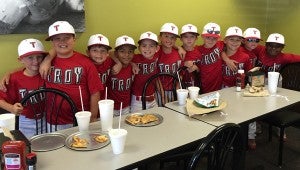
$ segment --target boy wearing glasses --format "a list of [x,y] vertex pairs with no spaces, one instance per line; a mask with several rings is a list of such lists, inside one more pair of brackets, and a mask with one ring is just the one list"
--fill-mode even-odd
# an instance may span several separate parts
[[221,51],[222,53],[224,47],[224,43],[222,41],[218,41],[220,38],[220,27],[218,24],[214,23],[209,23],[204,26],[201,36],[204,42],[204,44],[200,46],[197,47],[201,55],[199,57],[196,62],[196,64],[198,67],[200,71],[201,91],[201,93],[206,93],[218,90],[220,90],[222,86],[222,64]]

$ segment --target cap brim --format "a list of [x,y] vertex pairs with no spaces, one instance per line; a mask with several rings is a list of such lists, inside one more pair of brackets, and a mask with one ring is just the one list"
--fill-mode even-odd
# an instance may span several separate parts
[[159,32],[162,33],[169,33],[175,35],[178,39],[180,36],[171,32]]
[[139,45],[141,41],[144,40],[151,40],[158,44],[158,42],[152,39],[148,38],[143,38],[145,39],[140,39],[138,42]]
[[49,52],[39,51],[31,51],[33,52],[29,52],[24,54],[20,56],[19,57],[19,58],[23,58],[31,55],[40,54],[47,55],[48,53]]
[[252,38],[254,39],[258,39],[262,40],[262,39],[255,37],[250,37],[252,36],[248,37],[242,37],[246,39]]
[[207,34],[201,34],[202,36],[209,37],[213,37],[220,38],[220,35],[218,34],[211,34],[205,33]]
[[116,47],[115,48],[115,49],[120,47],[124,45],[129,45],[135,48],[136,50],[137,46],[130,44],[123,44],[121,45],[120,45]]
[[181,33],[180,36],[181,36],[186,33],[189,33],[194,34],[198,36],[201,34],[194,32],[183,32],[185,33]]
[[88,45],[88,48],[92,46],[96,46],[97,45],[107,47],[109,50],[113,48],[104,44],[90,44],[92,45]]

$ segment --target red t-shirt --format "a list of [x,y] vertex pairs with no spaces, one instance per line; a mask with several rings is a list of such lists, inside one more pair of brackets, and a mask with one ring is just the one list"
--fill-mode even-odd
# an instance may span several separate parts
[[103,88],[104,90],[101,91],[101,100],[104,99],[105,99],[105,94],[104,89],[105,91],[106,85],[106,81],[108,77],[108,76],[110,73],[111,68],[114,64],[114,61],[109,57],[101,64],[95,64],[95,66],[98,72],[98,75],[103,85]]
[[[238,69],[243,70],[244,70],[246,74],[251,68],[252,70],[252,65],[250,59],[249,60],[249,55],[241,51],[240,47],[237,52],[234,55],[230,56],[229,57],[229,58],[238,62],[237,67]],[[223,77],[223,86],[226,87],[231,87],[236,85],[236,79],[237,71],[233,71],[227,66],[225,62],[224,61],[222,65]]]
[[[19,103],[23,97],[29,93],[34,90],[38,89],[44,86],[44,81],[39,74],[35,76],[31,77],[27,76],[23,74],[23,69],[22,71],[18,71],[11,74],[10,77],[9,84],[7,87],[7,92],[4,92],[0,90],[0,99],[4,100],[11,104]],[[27,118],[33,119],[35,118],[31,106],[29,106],[29,107],[25,105],[22,114],[23,115]]]
[[218,90],[220,90],[222,86],[222,63],[221,52],[223,51],[224,43],[220,41],[218,41],[214,47],[210,48],[205,48],[204,45],[198,46],[197,47],[201,54],[201,57],[197,60],[197,65],[200,71],[201,89],[200,89],[202,93],[206,93]]
[[[103,90],[103,86],[99,78],[98,73],[95,66],[88,57],[84,55],[74,51],[74,53],[71,57],[67,58],[63,58],[55,57],[52,61],[51,72],[47,79],[46,83],[46,87],[51,88],[55,88],[63,91],[67,93],[72,99],[75,103],[79,111],[82,107],[80,98],[79,85],[81,88],[84,109],[89,110],[90,108],[90,95]],[[69,107],[64,107],[62,112],[63,114],[60,118],[59,116],[58,124],[68,124],[73,123],[73,117]]]
[[[136,96],[141,96],[142,94],[143,89],[146,82],[149,78],[157,73],[157,66],[158,56],[159,55],[155,54],[152,59],[148,59],[144,57],[144,56],[140,54],[135,54],[137,55],[134,55],[132,62],[138,65],[139,69],[140,69],[139,73],[135,75],[134,80],[132,86],[132,94]],[[146,96],[153,95],[154,91],[154,90],[153,86],[149,86],[148,90],[146,92]]]
[[246,47],[241,46],[240,49],[241,51],[249,55],[249,57],[252,67],[255,67],[257,63],[257,55],[252,51],[254,50],[250,51],[245,48]]
[[[191,73],[186,70],[182,71],[181,70],[182,81],[187,87],[192,86],[200,86],[200,82],[198,81],[200,77],[194,72]],[[186,51],[186,55],[185,56],[184,61],[192,61],[196,62],[200,57],[201,59],[201,54],[197,47],[195,48],[191,51]]]
[[106,83],[108,91],[108,99],[110,99],[114,100],[114,109],[119,111],[121,102],[123,102],[122,104],[122,108],[124,108],[130,106],[131,92],[131,88],[133,80],[133,76],[132,67],[130,64],[126,67],[123,67],[117,75],[113,75],[111,74],[109,75]]
[[[176,49],[172,49],[171,53],[167,54],[163,52],[162,48],[160,48],[160,49],[158,52],[159,57],[158,62],[158,72],[168,73],[175,74],[180,66],[182,61],[180,56],[177,50]],[[164,77],[160,79],[164,89],[169,90],[173,89],[172,88],[172,79],[169,77]]]

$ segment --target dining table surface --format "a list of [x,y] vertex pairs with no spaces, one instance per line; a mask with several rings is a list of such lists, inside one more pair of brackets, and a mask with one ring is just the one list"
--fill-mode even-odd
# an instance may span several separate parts
[[[125,122],[126,115],[122,115],[120,127],[127,130],[128,134],[126,140],[124,152],[117,155],[113,154],[112,148],[110,144],[102,148],[89,151],[79,151],[63,147],[55,150],[44,152],[37,152],[37,169],[49,170],[60,169],[73,169],[103,169],[107,170],[118,169],[130,169],[138,166],[143,163],[143,161],[156,157],[164,153],[171,151],[175,148],[178,148],[200,140],[208,135],[208,134],[216,128],[211,125],[189,117],[167,108],[163,107],[157,107],[142,111],[139,113],[155,113],[163,116],[162,123],[154,126],[146,127],[139,127],[133,126]],[[57,133],[64,134],[66,137],[78,132],[78,127],[74,127],[72,128],[55,132]],[[100,122],[101,121],[90,123],[89,131],[93,132],[101,132],[101,126]],[[115,117],[113,120],[113,128],[118,128],[119,117]]]
[[[243,95],[243,91],[237,92],[235,86],[230,88],[225,88],[218,91],[220,95],[220,101],[226,102],[227,106],[221,110],[216,111],[204,114],[198,114],[191,116],[194,118],[207,123],[215,126],[219,126],[225,123],[237,123],[235,124],[249,123],[257,118],[261,118],[268,115],[268,114],[296,103],[300,101],[300,92],[292,90],[282,88],[278,87],[277,93],[272,95],[257,97],[247,97]],[[179,105],[177,100],[166,104],[164,106],[185,115],[188,115],[186,105]],[[217,92],[210,92],[212,93],[203,94],[198,97],[202,97]]]

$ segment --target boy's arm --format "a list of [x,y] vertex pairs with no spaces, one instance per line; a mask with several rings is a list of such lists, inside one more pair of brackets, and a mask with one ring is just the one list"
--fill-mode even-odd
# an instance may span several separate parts
[[44,59],[40,65],[39,71],[42,78],[45,79],[46,79],[48,74],[50,74],[51,63],[54,58],[56,55],[56,51],[54,49],[50,49],[49,52],[49,53]]
[[0,100],[0,107],[8,111],[17,115],[21,114],[23,110],[23,107],[21,103],[17,103],[13,104],[13,105],[9,103],[4,100]]
[[176,46],[176,43],[173,47],[175,50],[176,48],[182,60],[184,60],[186,53],[186,52],[183,47],[179,46]]
[[99,112],[98,107],[99,109],[98,105],[98,101],[100,100],[100,92],[95,92],[97,93],[91,94],[90,99],[90,106],[91,118],[91,122],[95,122],[97,120],[98,110]]
[[113,66],[111,71],[113,75],[115,75],[119,73],[122,68],[122,64],[121,63],[118,59],[118,58],[115,57],[115,54],[112,50],[110,53],[109,51],[109,56],[116,64]]
[[11,73],[12,73],[23,70],[25,68],[23,67],[19,67],[21,68],[17,68],[13,70],[6,73],[5,73],[0,82],[0,90],[3,90],[1,91],[6,92],[7,90],[6,85],[9,85],[9,82]]
[[221,56],[223,60],[229,68],[233,71],[237,71],[237,66],[235,65],[239,63],[234,60],[231,60],[226,54],[224,51],[221,53]]

